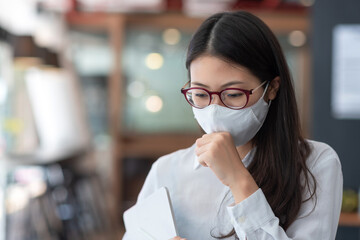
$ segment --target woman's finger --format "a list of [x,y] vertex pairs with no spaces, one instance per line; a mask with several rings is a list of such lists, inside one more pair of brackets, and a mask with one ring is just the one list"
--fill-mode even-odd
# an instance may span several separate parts
[[209,144],[205,144],[207,145],[197,146],[196,145],[195,152],[195,153],[198,157],[202,155],[203,153],[208,151],[209,149]]
[[198,157],[197,159],[200,164],[205,167],[208,167],[208,165],[203,159],[203,157]]
[[210,141],[211,143],[211,137],[210,139],[209,134],[204,134],[204,135],[196,140],[196,146],[200,147],[209,143]]
[[210,165],[206,162],[206,160],[204,156],[199,156],[198,155],[197,160],[202,166],[207,167]]

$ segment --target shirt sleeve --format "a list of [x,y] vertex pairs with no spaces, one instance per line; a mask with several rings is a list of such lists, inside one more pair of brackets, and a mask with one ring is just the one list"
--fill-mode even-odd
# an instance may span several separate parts
[[335,152],[332,156],[328,156],[312,168],[312,173],[315,177],[317,185],[316,196],[316,202],[313,198],[303,203],[301,207],[297,218],[285,232],[279,224],[279,220],[274,214],[261,189],[259,189],[246,199],[236,205],[227,207],[231,222],[238,236],[242,240],[249,239],[265,240],[312,239],[333,240],[335,239],[341,207],[343,179],[340,162]]
[[[157,172],[157,162],[155,162],[152,166],[147,176],[143,186],[138,196],[137,201],[137,202],[141,202],[144,199],[150,195],[158,189]],[[122,239],[125,240],[136,240],[136,237],[133,236],[132,237],[130,233],[126,232],[125,233]]]

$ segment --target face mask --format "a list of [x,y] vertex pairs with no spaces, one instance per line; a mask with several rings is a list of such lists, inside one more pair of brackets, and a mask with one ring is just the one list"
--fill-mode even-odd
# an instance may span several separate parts
[[206,133],[222,132],[220,131],[228,132],[232,135],[234,142],[236,146],[240,146],[245,144],[251,140],[254,137],[261,127],[267,115],[268,110],[270,106],[263,98],[267,90],[268,83],[262,96],[256,103],[249,107],[239,110],[235,110],[215,104],[212,104],[202,109],[194,108],[193,106],[193,111],[195,118]]

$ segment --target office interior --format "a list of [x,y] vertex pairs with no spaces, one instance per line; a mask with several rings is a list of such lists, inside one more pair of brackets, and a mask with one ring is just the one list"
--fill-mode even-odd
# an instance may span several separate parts
[[122,216],[123,212],[136,203],[136,199],[152,163],[161,156],[192,145],[201,133],[191,110],[179,90],[188,80],[185,66],[186,48],[193,33],[205,18],[215,12],[224,11],[245,10],[253,13],[265,21],[276,34],[284,50],[292,74],[304,135],[308,138],[325,142],[336,150],[341,160],[344,179],[343,205],[336,240],[360,239],[359,175],[360,109],[360,2],[356,0],[163,0],[0,0],[0,184],[0,239],[22,240],[67,239],[121,239],[125,231]]

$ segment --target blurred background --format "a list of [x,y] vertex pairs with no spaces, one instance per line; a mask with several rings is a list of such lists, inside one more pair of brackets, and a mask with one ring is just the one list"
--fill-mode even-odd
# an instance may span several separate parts
[[158,157],[193,144],[200,131],[189,106],[180,94],[180,88],[188,81],[185,66],[186,48],[193,33],[205,18],[215,12],[241,9],[249,11],[263,19],[276,34],[284,50],[293,76],[304,134],[308,138],[326,142],[336,150],[341,159],[344,177],[344,190],[342,211],[336,240],[360,239],[359,190],[360,178],[360,1],[354,0],[123,0],[0,0],[0,239],[22,240],[73,239],[121,239],[124,232],[122,213],[134,204],[151,165]]

